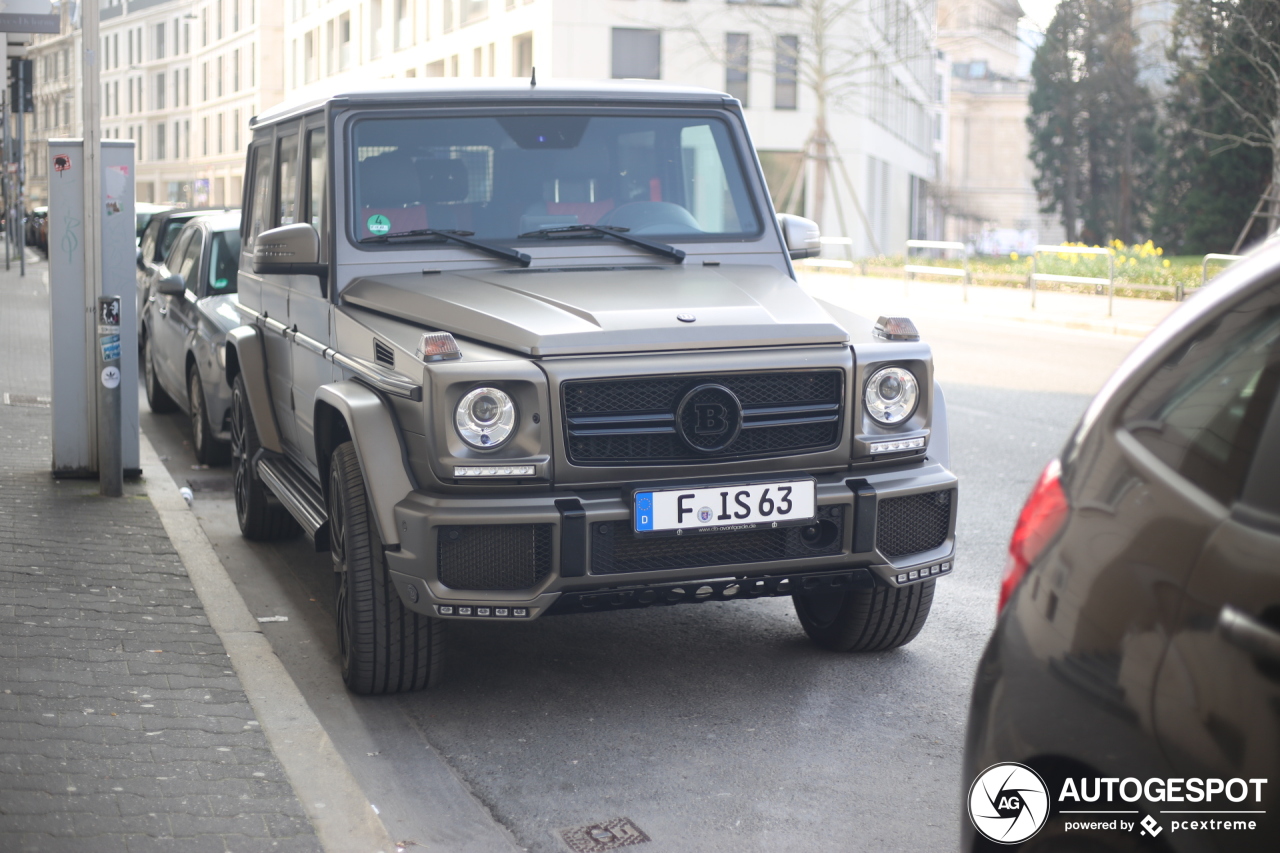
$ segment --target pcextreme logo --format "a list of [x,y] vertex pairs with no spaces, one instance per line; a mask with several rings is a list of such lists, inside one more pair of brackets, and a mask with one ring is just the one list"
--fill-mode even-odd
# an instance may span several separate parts
[[[1133,832],[1154,838],[1167,828],[1173,833],[1192,831],[1257,831],[1267,811],[1262,807],[1267,779],[1133,778],[1066,778],[1057,796],[1057,813],[1062,819],[1061,832]],[[1053,811],[1054,800],[1043,778],[1034,770],[1022,764],[1008,762],[991,765],[972,782],[967,805],[971,821],[980,834],[997,843],[1014,845],[1029,839],[1042,829]]]

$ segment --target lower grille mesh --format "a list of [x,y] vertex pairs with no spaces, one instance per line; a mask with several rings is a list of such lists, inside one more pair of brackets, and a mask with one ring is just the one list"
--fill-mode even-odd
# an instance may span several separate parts
[[839,532],[827,547],[809,548],[801,538],[802,526],[737,532],[666,537],[636,537],[628,521],[598,523],[591,526],[591,573],[597,575],[746,563],[754,563],[837,554],[843,549],[844,506],[818,507],[817,517],[834,523]]
[[523,525],[471,525],[443,527],[438,530],[438,572],[441,583],[453,589],[476,590],[522,590],[534,587],[550,573],[552,558],[552,524],[527,524]]
[[922,552],[938,547],[945,542],[950,528],[951,511],[955,489],[938,491],[882,500],[878,504],[877,527],[877,547],[885,556],[893,557]]

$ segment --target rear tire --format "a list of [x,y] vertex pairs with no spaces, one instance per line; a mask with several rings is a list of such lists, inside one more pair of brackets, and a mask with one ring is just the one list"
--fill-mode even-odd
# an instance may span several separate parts
[[931,579],[900,588],[879,584],[870,590],[843,591],[793,595],[793,603],[802,626],[812,642],[821,647],[840,652],[864,652],[885,651],[905,645],[915,638],[926,622],[931,606],[936,581]]
[[189,408],[195,456],[199,463],[209,465],[222,465],[228,463],[230,456],[230,448],[228,444],[215,438],[208,416],[202,384],[197,367],[193,364],[189,369],[188,378]]
[[251,540],[264,541],[286,538],[298,534],[301,529],[285,507],[272,500],[254,468],[254,460],[261,446],[249,405],[247,392],[242,375],[238,374],[233,382],[232,405],[232,438],[231,447],[235,504],[242,535]]
[[362,474],[353,444],[348,441],[338,446],[331,457],[328,496],[331,545],[337,584],[336,614],[343,680],[352,692],[364,695],[413,691],[433,686],[439,679],[443,664],[444,622],[405,608],[386,568],[382,546],[371,511]]
[[159,414],[174,412],[178,409],[177,405],[160,385],[154,367],[154,354],[149,335],[145,335],[143,344],[144,386],[148,404],[152,412]]

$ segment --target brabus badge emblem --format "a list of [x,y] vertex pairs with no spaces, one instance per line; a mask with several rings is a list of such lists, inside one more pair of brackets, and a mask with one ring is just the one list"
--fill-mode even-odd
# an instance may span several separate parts
[[677,315],[677,319],[682,322],[691,323],[696,321],[696,316],[690,313],[682,313]]

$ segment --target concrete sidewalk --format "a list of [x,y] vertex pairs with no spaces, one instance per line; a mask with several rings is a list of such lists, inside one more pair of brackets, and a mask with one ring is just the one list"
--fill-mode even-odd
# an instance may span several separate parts
[[[44,263],[29,263],[26,278],[19,278],[16,265],[0,274],[0,403],[0,721],[0,851],[154,851],[320,851],[322,844],[250,701],[143,482],[127,484],[124,499],[100,498],[96,481],[56,481],[51,477],[48,296]],[[162,468],[145,474],[167,477]]]
[[944,316],[950,319],[991,320],[1043,325],[1109,334],[1143,337],[1181,304],[1171,301],[1115,297],[1112,316],[1107,316],[1108,300],[1105,295],[1037,291],[1035,308],[1031,308],[1031,292],[1025,288],[969,286],[967,302],[960,284],[916,281],[853,275],[843,272],[819,272],[798,263],[797,271],[802,285],[813,294],[874,318],[880,315],[895,315],[912,317]]

